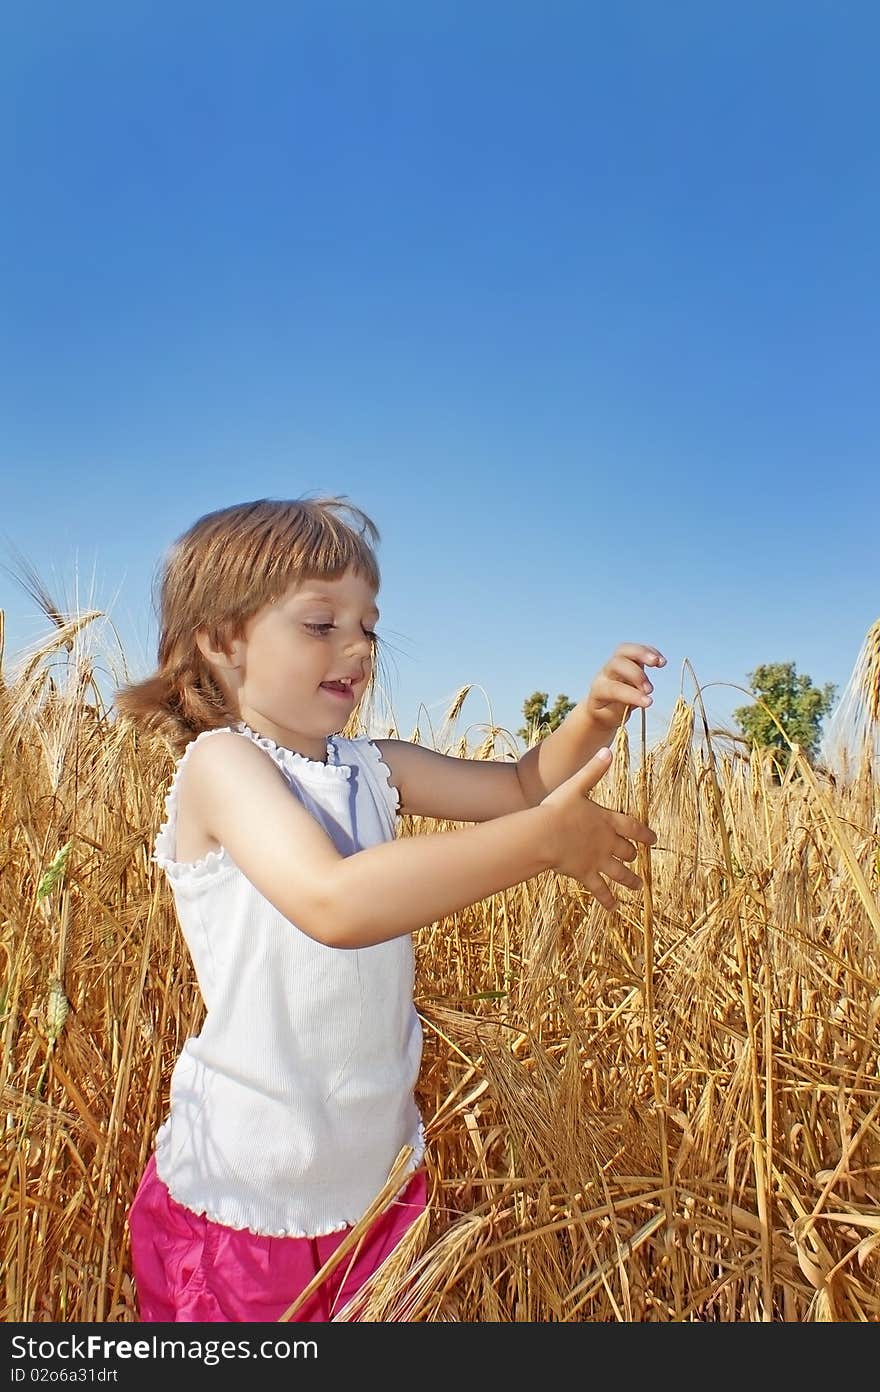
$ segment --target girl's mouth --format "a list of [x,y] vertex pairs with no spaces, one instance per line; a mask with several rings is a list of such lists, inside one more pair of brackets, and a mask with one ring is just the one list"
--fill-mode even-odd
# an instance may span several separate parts
[[339,683],[321,683],[321,689],[338,698],[352,701],[354,696],[353,687]]

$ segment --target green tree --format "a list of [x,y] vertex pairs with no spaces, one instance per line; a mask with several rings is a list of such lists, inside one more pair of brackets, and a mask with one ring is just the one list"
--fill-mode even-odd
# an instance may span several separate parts
[[794,662],[761,665],[748,675],[749,686],[766,704],[769,711],[759,704],[737,707],[732,714],[753,748],[768,749],[775,778],[778,782],[789,763],[790,751],[788,744],[769,713],[773,712],[791,742],[799,744],[808,758],[815,757],[819,743],[822,719],[833,703],[836,685],[829,683],[819,690],[808,675],[797,675]]
[[536,691],[524,702],[522,709],[526,724],[524,728],[520,728],[517,733],[528,744],[535,733],[539,740],[555,730],[563,721],[574,706],[564,694],[558,695],[551,711],[547,710],[548,693]]

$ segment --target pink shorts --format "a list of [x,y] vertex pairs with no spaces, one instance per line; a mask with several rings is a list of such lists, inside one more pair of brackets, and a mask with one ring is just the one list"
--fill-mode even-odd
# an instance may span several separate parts
[[[269,1237],[217,1224],[177,1203],[156,1173],[154,1154],[147,1164],[128,1215],[132,1249],[132,1261],[141,1321],[178,1322],[266,1322],[278,1320],[348,1235],[351,1227],[316,1238]],[[426,1172],[419,1168],[397,1200],[381,1213],[353,1251],[344,1256],[290,1322],[328,1322],[387,1256],[426,1206]]]

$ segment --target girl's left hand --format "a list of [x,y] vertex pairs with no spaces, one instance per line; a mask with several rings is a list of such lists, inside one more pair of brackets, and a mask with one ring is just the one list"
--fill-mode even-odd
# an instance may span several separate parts
[[584,704],[587,716],[593,725],[606,734],[613,734],[619,725],[627,720],[635,707],[646,708],[650,706],[653,687],[645,672],[645,666],[662,667],[667,660],[659,651],[641,644],[624,643],[619,645],[594,679]]

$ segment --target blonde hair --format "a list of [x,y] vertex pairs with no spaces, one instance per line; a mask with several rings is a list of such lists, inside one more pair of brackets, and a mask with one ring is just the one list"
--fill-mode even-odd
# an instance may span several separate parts
[[[342,495],[290,500],[261,499],[227,507],[203,515],[170,546],[162,566],[159,611],[158,670],[147,679],[118,688],[113,698],[119,715],[138,726],[159,733],[178,755],[203,730],[221,727],[239,718],[196,643],[196,631],[204,630],[212,645],[227,650],[233,640],[243,637],[246,620],[268,603],[281,597],[293,583],[320,578],[336,578],[351,568],[378,591],[381,575],[373,547],[381,537],[372,520]],[[363,699],[373,693],[375,664]],[[358,525],[354,527],[339,514],[350,511]]]

